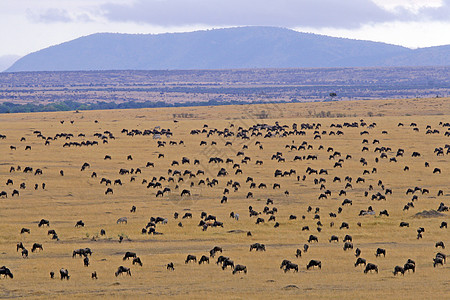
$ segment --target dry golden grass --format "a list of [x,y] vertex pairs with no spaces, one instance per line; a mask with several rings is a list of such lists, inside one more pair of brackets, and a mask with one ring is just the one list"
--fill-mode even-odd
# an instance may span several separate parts
[[[428,219],[412,217],[417,212],[438,208],[440,202],[450,205],[449,155],[437,156],[432,151],[449,143],[439,122],[450,122],[450,99],[418,99],[412,100],[355,101],[326,103],[156,109],[0,115],[0,133],[7,136],[0,144],[0,190],[8,192],[8,198],[0,199],[0,264],[10,267],[15,279],[0,279],[0,297],[32,297],[45,299],[66,296],[75,298],[98,297],[110,298],[137,297],[191,298],[210,297],[242,299],[267,297],[282,298],[445,298],[450,291],[450,270],[448,266],[433,268],[432,259],[438,250],[433,246],[438,240],[450,245],[448,230],[439,228],[440,223],[448,220],[448,216]],[[304,136],[240,139],[188,134],[193,129],[202,129],[204,123],[221,130],[231,125],[247,127],[256,123],[281,124],[322,123],[321,131],[338,130],[330,124],[358,121],[362,118],[368,123],[377,122],[374,129],[343,128],[344,136],[322,134],[321,140],[315,140],[312,129]],[[142,180],[167,175],[168,168],[180,170],[205,170],[206,174],[181,182],[179,190],[174,189],[175,184],[163,182],[163,186],[171,186],[172,194],[155,199],[156,189],[147,189]],[[232,275],[230,269],[224,271],[212,261],[209,265],[183,264],[187,254],[205,255],[216,245],[223,247],[225,256],[248,267],[248,274]],[[99,140],[92,134],[110,130],[117,139],[96,146],[63,148],[64,138],[52,140],[48,147],[32,133],[39,129],[45,137],[60,133],[74,133],[70,141]],[[354,251],[344,252],[342,240],[345,234],[352,235],[354,245],[362,250],[362,257],[379,266],[379,274],[363,274],[362,267],[354,267]],[[126,136],[121,129],[152,129],[156,126],[170,128],[173,134],[164,148],[159,148],[150,136]],[[273,199],[280,228],[275,228],[264,213],[265,224],[255,225],[255,219],[248,216],[248,205],[261,212],[268,197]],[[243,152],[252,159],[247,165],[241,163],[243,175],[235,175],[231,164],[207,164],[210,156],[229,157],[238,162],[243,158],[235,156],[245,143],[249,147]],[[301,177],[308,166],[329,171],[329,175],[309,175],[305,181],[297,181],[296,176],[273,178],[275,169],[295,169]],[[373,193],[383,190],[377,185],[379,179],[394,192],[384,201],[373,201],[363,196],[370,183],[375,187]],[[204,232],[197,226],[202,210],[214,215],[224,223],[224,228],[210,228]],[[141,235],[141,230],[152,216],[168,217],[168,224],[156,226],[161,236]],[[387,157],[394,157],[398,148],[403,148],[406,154],[395,163],[384,159],[374,163],[379,154],[372,151],[378,146],[392,147]],[[406,189],[415,186],[429,189],[431,194],[419,195],[414,207],[405,213],[402,208],[413,196],[405,194]],[[404,264],[409,257],[416,261],[417,272],[398,277],[391,274],[394,266]],[[219,178],[219,184],[212,188],[196,185],[200,179],[214,178],[221,166],[225,167],[231,175]],[[43,243],[44,252],[30,254],[26,260],[15,249],[20,240],[29,251],[34,242]],[[72,250],[86,247],[92,248],[91,266],[85,268],[81,258],[71,258]],[[231,191],[227,205],[219,203],[228,179],[240,182],[241,188],[236,192]],[[326,178],[325,186],[333,192],[331,199],[318,200],[319,186],[314,184],[313,178]],[[249,176],[268,185],[267,189],[252,189],[255,198],[245,199],[250,185],[244,181]],[[319,237],[319,243],[310,245],[310,250],[300,258],[295,257],[296,248],[302,248],[311,233]],[[124,186],[112,186],[114,194],[105,196],[106,186],[99,184],[101,177],[122,180]],[[308,118],[311,112],[329,111],[352,116],[344,118]],[[299,273],[284,273],[279,267],[283,258],[299,264]],[[335,160],[329,160],[328,146],[342,153],[343,168],[333,168]],[[142,268],[121,259],[126,251],[136,252],[143,262]],[[42,168],[43,175],[19,172],[9,173],[10,166]],[[319,233],[312,213],[306,211],[308,206],[319,207],[323,230]],[[135,182],[130,182],[131,175],[118,175],[119,168],[142,168]],[[329,212],[336,212],[345,197],[354,200],[336,219],[328,217]],[[120,265],[131,267],[132,277],[115,277],[114,273]],[[290,151],[285,145],[300,145],[304,140],[314,148],[304,151]],[[353,178],[353,189],[347,189],[347,196],[337,196],[344,187],[346,174]],[[322,270],[305,270],[309,259],[322,260]],[[249,252],[249,245],[255,242],[265,243],[267,252]],[[180,119],[174,124],[172,115],[188,111],[196,116],[192,119]],[[358,217],[358,212],[371,204],[377,216]],[[294,155],[317,154],[319,159],[293,162]],[[71,277],[69,281],[59,281],[59,268],[67,268]],[[175,210],[181,216],[187,211],[193,212],[193,219],[173,220]],[[269,119],[259,121],[253,117],[263,110],[269,111]],[[279,150],[287,161],[282,163],[269,159]],[[387,250],[386,258],[376,258],[374,254],[378,246]],[[37,223],[42,217],[51,221],[51,227],[38,228]],[[46,229],[55,229],[61,241],[52,241]],[[422,240],[415,239],[418,226],[426,229]],[[427,124],[439,130],[440,134],[425,134]],[[369,152],[361,152],[363,138],[369,139]],[[180,193],[183,188],[191,189],[192,196],[181,198]],[[228,218],[231,211],[240,213],[239,222]],[[117,225],[116,219],[127,216],[129,224]],[[328,243],[332,234],[339,235],[340,243]],[[377,167],[377,173],[362,176],[363,171]],[[390,217],[378,217],[378,211],[389,210]],[[78,219],[85,221],[85,228],[73,227]],[[175,271],[166,271],[167,262],[175,263]],[[338,229],[342,221],[350,223],[350,229]],[[31,228],[31,234],[19,234],[21,227]],[[191,164],[181,165],[183,155],[191,159]],[[399,228],[400,221],[410,222],[410,228]],[[84,161],[92,166],[85,171],[79,171]],[[20,197],[10,197],[13,189],[20,190]],[[184,141],[185,145],[168,145],[169,141]],[[413,150],[422,153],[420,158],[411,158]],[[412,131],[411,122],[417,123],[420,132]],[[95,270],[100,278],[92,281],[90,274]],[[362,185],[354,182],[360,176],[367,180]],[[273,182],[281,183],[281,189],[272,190]],[[154,168],[145,168],[147,160],[156,164]],[[442,170],[442,174],[431,174],[436,166]],[[368,166],[359,164],[360,157],[366,158]],[[264,166],[255,166],[256,159],[264,160]],[[297,214],[298,220],[288,221],[290,214]],[[98,236],[101,228],[106,229],[106,237]],[[368,117],[368,112],[385,115],[378,117]],[[8,178],[13,179],[14,185],[5,186]],[[56,279],[50,279],[49,271],[56,272]],[[126,237],[122,243],[117,242],[119,234]],[[180,161],[179,166],[170,166],[172,160]],[[137,213],[129,213],[132,205],[137,207]],[[332,181],[335,176],[341,177],[342,183]],[[26,182],[26,189],[18,189],[21,182]],[[193,165],[193,159],[200,159],[201,165]],[[208,146],[199,146],[201,140],[208,141]],[[368,130],[371,134],[360,136],[362,130]],[[263,151],[254,144],[261,140]],[[232,146],[224,146],[226,141],[234,141]],[[157,153],[164,153],[165,157],[158,160]],[[443,190],[445,195],[437,197],[438,190]],[[246,237],[246,231],[252,231],[253,237]],[[300,231],[307,224],[311,231]],[[372,144],[373,139],[380,139],[380,144]],[[113,160],[103,160],[108,153]],[[86,138],[76,137],[80,133],[86,134]],[[94,170],[98,178],[89,177]],[[9,145],[17,146],[17,150],[10,150]],[[127,155],[132,155],[133,161],[127,161]],[[227,233],[231,230],[242,230],[237,233]],[[46,183],[45,191],[41,187],[42,181]],[[26,144],[33,149],[24,151]],[[353,159],[344,160],[348,153]],[[411,170],[402,171],[406,164]],[[176,226],[181,220],[184,228]],[[66,175],[58,175],[61,168]],[[403,121],[404,127],[396,126]]]

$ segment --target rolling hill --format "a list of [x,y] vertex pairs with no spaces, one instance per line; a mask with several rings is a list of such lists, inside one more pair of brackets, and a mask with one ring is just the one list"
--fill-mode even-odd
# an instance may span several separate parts
[[9,68],[6,72],[34,71],[119,70],[217,69],[254,68],[304,68],[349,67],[398,66],[441,66],[450,65],[450,46],[431,47],[414,50],[399,46],[376,42],[338,38],[308,33],[303,33],[283,28],[254,26],[198,31],[185,33],[149,34],[133,34],[99,33],[83,37],[38,51],[22,57]]

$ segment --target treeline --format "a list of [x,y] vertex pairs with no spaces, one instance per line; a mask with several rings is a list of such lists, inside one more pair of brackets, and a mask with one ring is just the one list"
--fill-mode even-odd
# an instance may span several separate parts
[[140,102],[132,101],[128,101],[120,103],[97,101],[99,102],[84,103],[73,101],[64,101],[55,103],[43,104],[34,104],[30,103],[24,104],[17,104],[10,102],[5,102],[0,105],[0,113],[18,113],[41,112],[68,111],[85,110],[98,110],[121,109],[153,108],[162,107],[177,107],[200,106],[236,105],[249,104],[278,103],[289,103],[286,101],[268,102],[264,101],[238,101],[234,100],[226,101],[221,101],[213,99],[208,101],[200,101],[196,102],[194,101],[174,104],[161,101],[154,102],[150,101]]

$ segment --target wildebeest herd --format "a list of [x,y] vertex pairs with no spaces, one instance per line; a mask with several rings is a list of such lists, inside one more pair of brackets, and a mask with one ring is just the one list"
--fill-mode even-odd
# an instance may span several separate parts
[[161,126],[149,120],[115,121],[96,117],[96,122],[89,118],[68,122],[52,119],[43,125],[2,128],[0,145],[5,161],[1,166],[0,204],[3,224],[7,224],[9,233],[1,237],[3,256],[0,274],[14,281],[29,277],[38,278],[43,285],[59,271],[61,280],[88,282],[87,286],[103,281],[145,280],[145,274],[157,273],[160,279],[167,282],[189,280],[199,277],[230,276],[250,280],[258,287],[258,276],[274,275],[277,280],[302,285],[302,277],[320,278],[321,274],[362,277],[369,282],[382,275],[392,281],[399,275],[420,277],[423,272],[432,272],[438,277],[447,276],[445,246],[449,243],[447,227],[449,197],[450,125],[444,117],[415,120],[412,116],[396,121],[379,118],[362,118],[305,120],[215,120],[162,122]]

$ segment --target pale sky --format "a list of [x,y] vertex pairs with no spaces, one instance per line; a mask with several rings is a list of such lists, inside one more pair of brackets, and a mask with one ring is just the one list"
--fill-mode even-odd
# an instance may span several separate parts
[[206,29],[251,25],[278,26],[296,30],[333,36],[378,41],[400,45],[412,48],[450,44],[450,0],[0,0],[0,56],[11,54],[22,56],[34,51],[97,32],[148,33],[181,32]]

